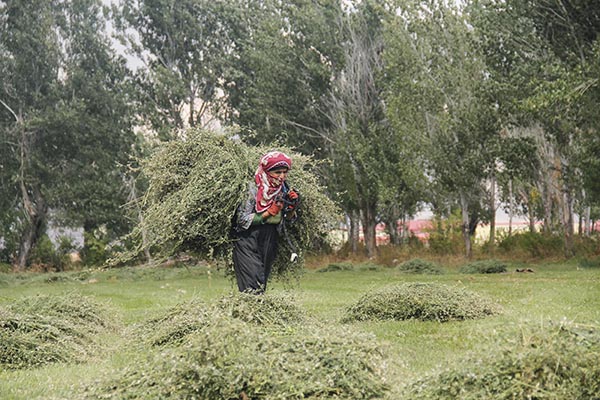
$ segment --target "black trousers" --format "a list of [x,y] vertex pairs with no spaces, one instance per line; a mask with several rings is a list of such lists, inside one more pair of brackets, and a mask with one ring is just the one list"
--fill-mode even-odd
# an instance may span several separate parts
[[271,271],[271,267],[277,254],[278,240],[278,236],[277,225],[269,224],[251,226],[248,230],[237,233],[237,239],[234,244],[233,255],[233,260],[235,273],[239,290],[242,292],[249,292],[262,293],[266,288],[267,282]]

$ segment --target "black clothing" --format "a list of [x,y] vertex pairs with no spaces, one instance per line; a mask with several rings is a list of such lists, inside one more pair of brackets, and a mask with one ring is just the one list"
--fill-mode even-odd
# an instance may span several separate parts
[[235,241],[233,252],[233,261],[238,287],[241,292],[245,292],[250,291],[260,293],[264,292],[271,271],[271,267],[277,254],[278,240],[277,225],[265,224],[263,225],[252,225],[249,229],[237,233],[238,240]]
[[259,223],[254,222],[257,188],[252,182],[249,186],[247,200],[238,207],[234,220],[233,233],[235,239],[233,253],[234,269],[239,290],[245,292],[264,293],[272,266],[277,254],[279,224],[263,223],[261,218]]

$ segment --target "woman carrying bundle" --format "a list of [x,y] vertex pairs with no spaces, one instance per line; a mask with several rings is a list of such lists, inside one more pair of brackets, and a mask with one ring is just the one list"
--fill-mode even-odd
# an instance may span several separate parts
[[272,151],[261,157],[253,182],[249,186],[247,200],[238,207],[234,223],[235,240],[233,252],[233,261],[238,287],[241,292],[264,293],[272,266],[277,254],[278,242],[281,227],[284,220],[294,220],[299,197],[298,193],[290,189],[286,183],[287,175],[292,166],[292,160],[284,153],[277,151]]

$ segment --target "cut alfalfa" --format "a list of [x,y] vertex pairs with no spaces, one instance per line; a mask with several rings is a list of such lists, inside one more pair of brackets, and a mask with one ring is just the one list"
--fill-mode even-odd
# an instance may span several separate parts
[[143,343],[153,346],[179,345],[187,340],[188,336],[211,324],[213,320],[219,320],[224,318],[235,319],[254,325],[265,326],[273,330],[301,323],[304,319],[304,314],[289,295],[268,293],[260,296],[238,292],[222,297],[213,302],[207,302],[197,299],[178,304],[168,310],[162,315],[151,319],[141,324],[134,330],[133,335]]
[[110,317],[111,313],[107,307],[91,298],[75,293],[70,293],[62,295],[40,295],[21,298],[8,306],[10,310],[16,313],[27,315],[41,315],[65,320],[91,333],[97,333],[108,328],[114,328],[115,323],[114,319]]
[[97,351],[97,335],[111,327],[115,327],[105,308],[92,300],[78,295],[53,296],[47,295],[21,299],[0,311],[0,368],[12,369],[33,367],[56,362],[82,362]]
[[274,293],[269,293],[258,296],[253,294],[243,293],[233,293],[233,294],[221,297],[216,303],[218,311],[226,316],[257,325],[267,325],[272,327],[293,325],[301,323],[304,319],[304,312],[296,305],[296,301],[289,295]]
[[188,335],[199,330],[210,322],[213,314],[213,309],[210,305],[199,299],[194,299],[178,304],[170,308],[161,315],[150,319],[134,327],[132,331],[134,337],[137,342],[154,346],[179,345],[183,342]]
[[343,262],[339,263],[331,263],[324,267],[317,270],[316,272],[324,273],[327,272],[348,271],[354,270],[354,266],[352,263],[346,262]]
[[442,321],[476,319],[499,313],[500,308],[489,299],[459,287],[435,283],[402,283],[385,286],[365,294],[352,306],[348,307],[342,320],[344,322],[375,320],[406,320],[411,319]]
[[406,261],[397,266],[397,270],[403,273],[414,274],[424,274],[437,275],[444,274],[444,270],[438,265],[434,262],[415,258]]
[[[260,157],[273,148],[249,146],[229,135],[212,133],[204,130],[190,129],[186,134],[186,141],[173,141],[160,146],[155,154],[142,163],[141,171],[150,184],[141,204],[143,223],[137,226],[128,239],[140,244],[133,252],[119,256],[113,262],[125,261],[134,257],[142,251],[144,246],[153,251],[155,256],[165,258],[181,252],[191,252],[202,258],[230,262],[233,239],[231,234],[232,220],[238,205],[248,198],[248,185],[254,183],[254,176]],[[279,253],[272,269],[273,276],[285,275],[289,272],[298,272],[302,270],[304,252],[312,246],[314,242],[327,237],[330,230],[329,220],[337,215],[337,209],[321,187],[317,177],[313,172],[315,165],[313,159],[278,145],[278,149],[291,156],[293,163],[287,182],[301,194],[300,216],[295,223],[286,225],[286,238],[281,238]],[[290,255],[292,251],[300,254],[300,262],[290,263]]]
[[459,269],[459,272],[465,274],[483,274],[502,273],[507,272],[507,263],[497,260],[482,260],[480,261],[475,261],[467,264],[463,266]]
[[115,373],[105,381],[87,388],[84,398],[91,399],[231,399],[246,398],[255,400],[280,399],[370,399],[380,397],[385,393],[383,353],[373,336],[356,333],[346,329],[342,331],[309,326],[300,329],[274,335],[261,327],[230,318],[218,318],[191,335],[183,346],[167,348],[157,354],[135,361],[125,369]]
[[482,400],[544,399],[551,400],[585,400],[600,399],[600,326],[579,326],[571,324],[554,324],[547,327],[522,327],[509,338],[486,350],[486,356],[475,356],[461,361],[455,366],[417,381],[407,387],[402,398],[413,400]]

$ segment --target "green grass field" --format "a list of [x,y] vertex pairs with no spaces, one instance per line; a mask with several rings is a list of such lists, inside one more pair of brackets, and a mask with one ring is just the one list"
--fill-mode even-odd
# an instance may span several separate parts
[[[517,273],[514,268],[503,274],[467,275],[451,271],[443,275],[417,275],[403,274],[391,268],[358,268],[354,270],[325,272],[307,271],[297,282],[272,282],[269,292],[290,292],[308,314],[328,324],[339,324],[345,309],[367,291],[395,282],[435,282],[461,286],[496,301],[504,309],[501,315],[476,320],[444,322],[398,321],[352,323],[355,329],[375,334],[387,354],[390,366],[387,380],[391,387],[390,398],[402,386],[439,368],[460,363],[467,355],[489,352],[501,335],[519,335],[523,324],[546,324],[565,320],[586,325],[600,326],[600,269],[580,269],[574,264],[550,264],[546,265],[530,265],[535,273]],[[232,292],[234,288],[233,282],[218,272],[201,267],[146,270],[129,269],[85,274],[67,273],[47,275],[0,275],[0,307],[20,298],[40,294],[76,293],[91,297],[110,306],[116,319],[124,328],[153,316],[181,302],[195,298],[210,300]],[[93,382],[104,372],[126,366],[132,350],[126,347],[120,329],[100,337],[107,349],[85,364],[55,364],[34,369],[16,370],[0,370],[0,399],[67,399],[85,383]]]

